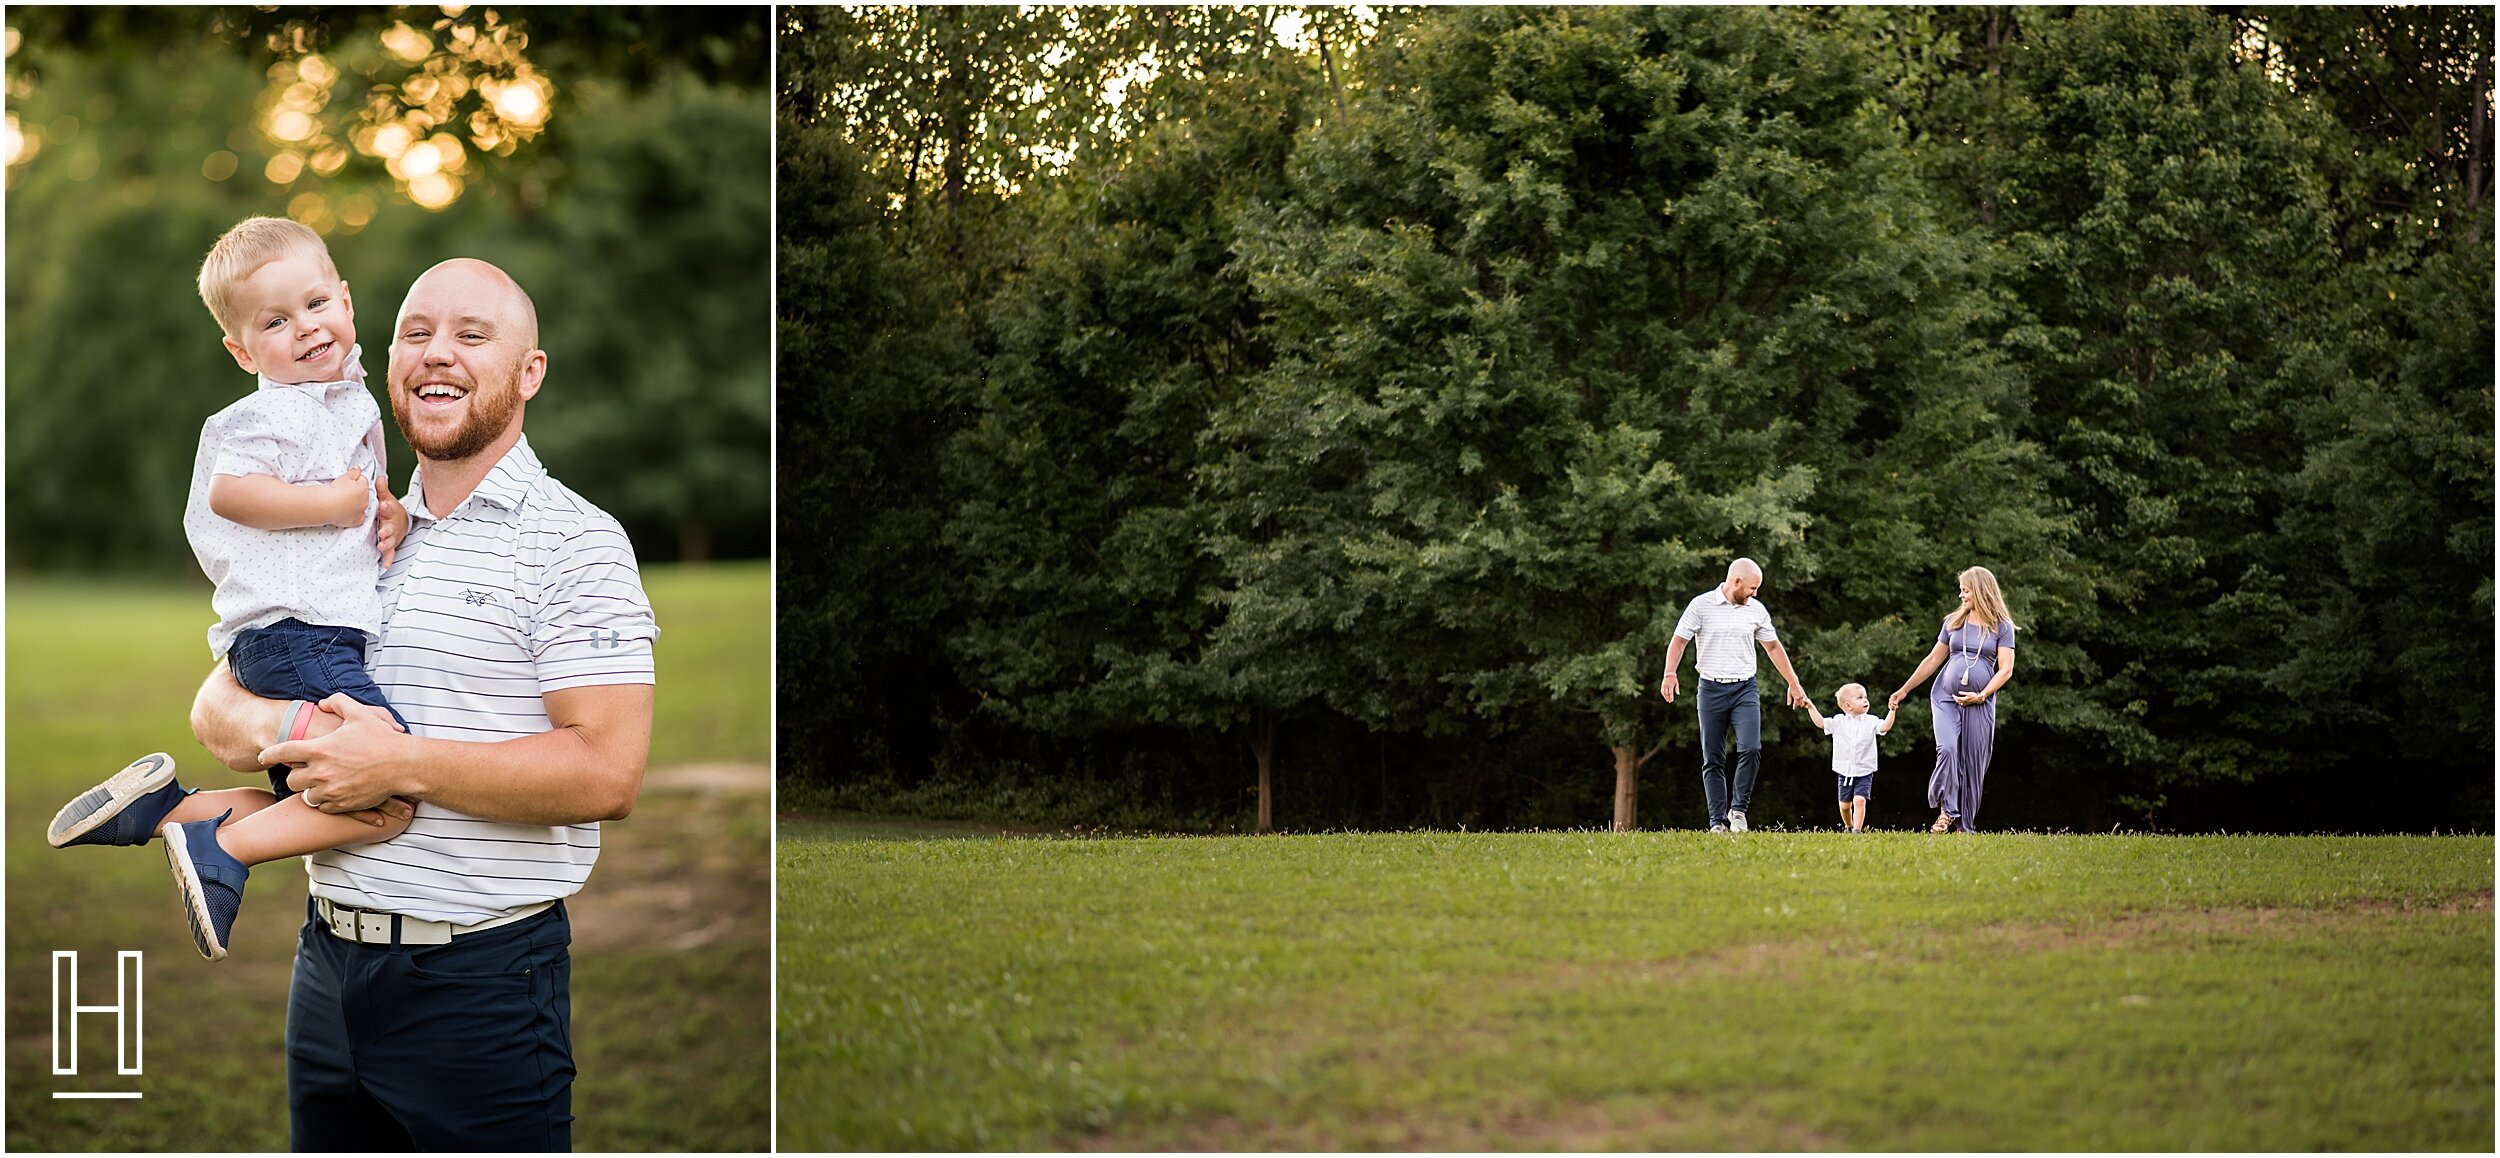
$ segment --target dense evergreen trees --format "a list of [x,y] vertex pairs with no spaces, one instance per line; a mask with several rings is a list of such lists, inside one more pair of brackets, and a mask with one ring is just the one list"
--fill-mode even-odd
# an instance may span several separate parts
[[[2027,631],[1989,806],[2006,824],[2428,828],[2488,823],[2491,605],[2490,13],[1680,8],[1391,11],[1365,29],[1340,10],[788,10],[782,31],[781,750],[790,787],[857,805],[1234,826],[1600,824],[1683,821],[1695,724],[1654,690],[1675,614],[1736,554],[1753,555],[1810,692],[1896,683],[1925,650],[1962,566],[1996,569]],[[1815,823],[1824,810],[1820,737],[1773,709],[1763,815]],[[1908,808],[1926,755],[1896,744],[1885,765]]]

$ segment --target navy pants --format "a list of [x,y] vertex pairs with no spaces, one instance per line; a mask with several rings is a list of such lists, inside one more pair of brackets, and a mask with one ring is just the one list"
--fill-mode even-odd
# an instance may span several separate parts
[[295,1151],[566,1151],[570,1149],[572,1059],[569,1026],[569,920],[561,903],[531,918],[436,945],[367,945],[338,939],[308,909],[308,920],[298,944],[286,1026],[291,1146]]
[[[236,634],[226,654],[234,678],[247,692],[270,699],[320,701],[342,692],[357,701],[388,710],[405,730],[406,724],[368,673],[364,663],[365,635],[357,629],[313,624],[291,618]],[[285,782],[290,770],[281,766],[268,770],[273,791],[282,797],[292,794]]]
[[[1761,741],[1761,717],[1756,678],[1733,683],[1723,683],[1699,678],[1697,701],[1700,720],[1704,791],[1711,826],[1725,825],[1729,810],[1747,811],[1759,772]],[[1733,800],[1730,796],[1724,745],[1730,728],[1735,732]]]

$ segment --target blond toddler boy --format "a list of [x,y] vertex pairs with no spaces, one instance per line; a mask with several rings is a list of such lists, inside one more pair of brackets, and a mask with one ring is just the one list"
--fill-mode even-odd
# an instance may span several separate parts
[[[380,631],[379,576],[406,530],[406,515],[387,490],[379,408],[365,386],[349,291],[318,234],[292,220],[256,216],[234,226],[211,248],[198,275],[199,292],[224,333],[223,346],[258,387],[209,419],[202,432],[183,523],[196,557],[215,587],[209,645],[249,692],[291,702],[272,741],[302,737],[318,702],[338,693],[395,712],[364,668],[365,649]],[[286,767],[269,769],[270,787],[190,791],[178,784],[172,759],[161,751],[142,757],[61,808],[47,831],[51,845],[140,845],[159,834],[199,951],[211,961],[224,958],[250,866],[321,850],[390,839],[406,830],[407,818],[335,816],[319,811],[286,788]]]
[[1868,714],[1870,703],[1865,689],[1858,683],[1844,684],[1835,694],[1842,714],[1826,718],[1808,701],[1802,706],[1819,728],[1833,740],[1832,768],[1837,780],[1839,812],[1845,831],[1864,832],[1868,797],[1877,764],[1877,737],[1889,733],[1895,722],[1898,705],[1892,705],[1880,721]]

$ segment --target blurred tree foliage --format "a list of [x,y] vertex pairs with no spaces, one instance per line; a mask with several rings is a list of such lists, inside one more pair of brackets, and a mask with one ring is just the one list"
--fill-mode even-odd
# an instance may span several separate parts
[[[1677,611],[1739,553],[1767,564],[1769,602],[1818,700],[1849,679],[1888,689],[1924,654],[1963,566],[1994,568],[2026,630],[1989,808],[2004,825],[2409,828],[2489,823],[2492,593],[2488,10],[1880,9],[782,9],[782,753],[786,775],[850,804],[1227,825],[1594,824],[1628,818],[1639,778],[1686,802],[1696,735],[1689,708],[1656,701],[1657,670]],[[1773,711],[1762,813],[1823,815],[1823,742]],[[1916,794],[1925,750],[1889,754],[1899,791]],[[2406,777],[2404,794],[2352,792],[2381,766]],[[1688,815],[1652,797],[1650,824]]]
[[[532,441],[560,476],[623,520],[647,559],[764,555],[770,543],[770,134],[765,17],[759,12],[681,9],[442,10],[11,8],[8,112],[19,140],[8,188],[8,543],[16,567],[192,571],[178,516],[201,420],[251,385],[226,356],[193,285],[200,257],[223,229],[249,214],[293,215],[322,229],[357,302],[366,365],[378,392],[393,313],[408,284],[430,264],[455,255],[492,259],[530,289],[540,309],[550,380],[529,416]],[[369,147],[370,107],[446,144],[423,168]],[[544,104],[479,102],[514,76],[534,78]],[[393,476],[402,490],[414,459],[393,434]],[[446,182],[427,190],[410,179],[439,170]],[[447,193],[449,202],[430,210],[411,199]]]

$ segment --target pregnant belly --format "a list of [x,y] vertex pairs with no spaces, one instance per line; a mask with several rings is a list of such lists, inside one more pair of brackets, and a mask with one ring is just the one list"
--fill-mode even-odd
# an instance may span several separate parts
[[1949,663],[1937,682],[1938,698],[1949,698],[1952,694],[1963,691],[1979,691],[1994,677],[1993,665],[1977,661],[1957,660]]

